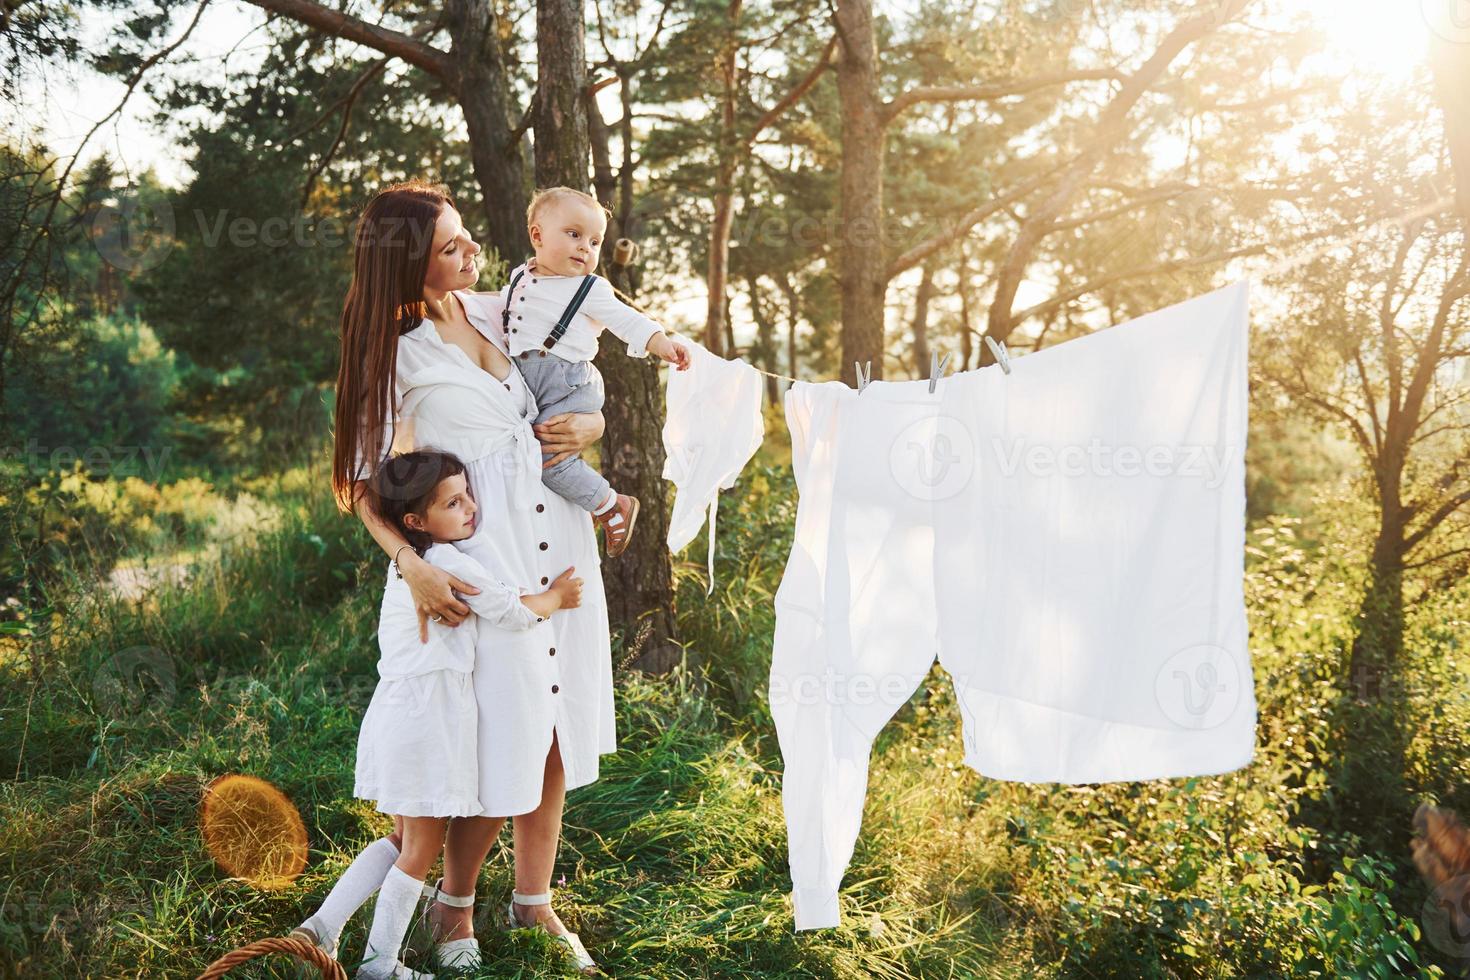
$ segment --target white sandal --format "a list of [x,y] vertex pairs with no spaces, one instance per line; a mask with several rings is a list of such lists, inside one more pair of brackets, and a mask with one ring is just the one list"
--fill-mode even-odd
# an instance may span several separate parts
[[[447,970],[475,970],[482,966],[482,956],[478,940],[473,936],[464,938],[434,944],[434,957],[439,968]],[[439,877],[434,886],[424,884],[421,896],[428,899],[431,904],[436,901],[451,907],[462,908],[474,906],[474,891],[466,896],[458,896],[442,891],[443,878]]]
[[[553,939],[563,942],[571,949],[580,972],[602,974],[601,970],[590,955],[576,933],[568,933],[553,935]],[[513,890],[512,901],[507,907],[508,927],[512,929],[521,928],[541,928],[551,934],[538,923],[535,927],[524,926],[515,918],[514,905],[549,905],[551,901],[551,892],[527,895]]]

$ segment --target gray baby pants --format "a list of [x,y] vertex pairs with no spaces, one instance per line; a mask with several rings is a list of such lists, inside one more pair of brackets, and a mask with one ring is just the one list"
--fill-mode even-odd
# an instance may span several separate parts
[[[539,407],[536,422],[540,423],[553,416],[564,413],[592,413],[601,411],[605,400],[604,382],[598,369],[589,361],[568,361],[551,352],[534,350],[524,352],[514,360]],[[579,457],[572,457],[542,470],[542,482],[552,491],[589,512],[595,511],[607,498],[611,489],[610,482]],[[553,454],[543,452],[543,462]]]

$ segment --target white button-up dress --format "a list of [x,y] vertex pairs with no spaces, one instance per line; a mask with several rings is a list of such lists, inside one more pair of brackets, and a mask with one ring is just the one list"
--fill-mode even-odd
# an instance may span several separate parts
[[[537,408],[513,363],[507,378],[499,379],[480,368],[460,347],[444,342],[428,319],[399,337],[394,398],[393,450],[436,448],[455,454],[467,465],[469,485],[480,511],[475,533],[457,546],[501,581],[539,592],[570,565],[584,581],[581,605],[525,630],[508,630],[480,621],[473,676],[478,712],[479,793],[485,816],[509,816],[532,811],[540,805],[545,762],[555,733],[569,791],[597,780],[600,755],[616,752],[610,642],[606,602],[593,526],[587,513],[542,486],[540,448],[531,427]],[[504,353],[499,296],[458,291],[473,326]]]

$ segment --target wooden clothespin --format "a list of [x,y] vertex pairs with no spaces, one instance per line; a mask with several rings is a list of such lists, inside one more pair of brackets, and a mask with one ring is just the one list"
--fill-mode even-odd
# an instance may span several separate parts
[[942,377],[951,355],[947,353],[943,355],[942,360],[937,354],[931,353],[931,357],[928,390],[931,395],[935,392],[938,379]]
[[1009,355],[1004,342],[998,342],[988,335],[985,335],[984,340],[1005,374],[1009,375],[1012,370]]
[[867,361],[864,365],[860,365],[856,361],[854,365],[857,378],[857,389],[860,394],[871,382],[871,361]]

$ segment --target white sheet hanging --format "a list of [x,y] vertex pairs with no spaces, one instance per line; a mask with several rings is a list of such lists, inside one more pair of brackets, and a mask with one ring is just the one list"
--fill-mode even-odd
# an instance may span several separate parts
[[714,587],[715,517],[719,490],[733,487],[737,477],[763,441],[763,421],[761,413],[762,380],[760,374],[744,361],[720,358],[692,340],[681,336],[676,340],[690,350],[692,364],[686,371],[672,370],[668,378],[666,419],[662,432],[666,458],[663,475],[677,487],[667,540],[670,551],[677,553],[691,542],[709,513],[709,591]]
[[945,378],[931,395],[926,381],[870,384],[861,394],[841,384],[795,384],[785,398],[799,492],[794,546],[775,600],[777,616],[769,695],[784,764],[783,794],[797,931],[839,924],[838,889],[859,831],[872,740],[921,683],[937,655],[955,685],[967,765],[990,777],[1017,781],[1085,783],[1216,774],[1242,767],[1253,757],[1256,715],[1243,595],[1245,520],[1244,461],[1247,421],[1247,282],[1012,361],[1009,376],[997,365]]

